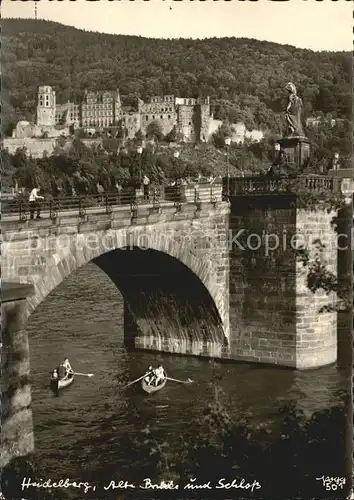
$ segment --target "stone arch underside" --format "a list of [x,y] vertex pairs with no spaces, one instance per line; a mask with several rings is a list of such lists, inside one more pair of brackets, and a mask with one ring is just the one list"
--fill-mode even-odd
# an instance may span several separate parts
[[224,343],[222,323],[220,316],[209,293],[197,276],[178,260],[155,250],[141,250],[134,247],[127,250],[116,250],[102,255],[93,261],[97,265],[109,276],[121,292],[125,300],[126,315],[125,336],[127,345],[135,345],[135,337],[143,336],[164,339],[176,338],[180,340],[190,342],[194,341]]
[[[211,260],[196,256],[190,246],[190,241],[179,241],[166,237],[163,233],[145,228],[130,230],[112,230],[96,233],[96,244],[82,244],[82,236],[75,234],[66,239],[66,244],[56,250],[47,260],[43,274],[34,278],[35,294],[28,299],[28,315],[68,276],[77,269],[92,261],[108,275],[120,290],[125,300],[126,307],[133,321],[135,332],[130,324],[129,341],[134,336],[152,336],[162,338],[176,337],[181,340],[214,343],[227,346],[223,322],[224,303],[222,294],[215,287],[215,274]],[[140,249],[143,239],[148,242],[147,249]]]

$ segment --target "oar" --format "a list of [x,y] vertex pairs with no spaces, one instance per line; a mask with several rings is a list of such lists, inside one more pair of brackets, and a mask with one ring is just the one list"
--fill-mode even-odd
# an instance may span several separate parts
[[92,373],[86,373],[74,372],[70,372],[73,373],[75,375],[83,376],[92,377],[95,375]]
[[183,381],[176,379],[168,377],[165,378],[168,380],[173,381],[185,384],[192,383],[193,383],[193,379],[192,381],[189,377],[187,381]]
[[139,381],[152,373],[153,372],[148,372],[150,373],[147,373],[143,375],[137,379],[129,383],[128,383],[126,387],[128,387]]

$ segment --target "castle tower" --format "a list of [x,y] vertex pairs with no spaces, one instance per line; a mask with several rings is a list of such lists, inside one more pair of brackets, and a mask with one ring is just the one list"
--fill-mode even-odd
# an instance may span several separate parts
[[38,91],[37,114],[37,125],[42,126],[46,126],[53,127],[55,124],[56,100],[55,92],[51,86],[39,86]]
[[199,119],[200,126],[199,133],[199,139],[201,142],[205,142],[208,140],[209,136],[209,129],[211,112],[210,107],[209,97],[207,97],[199,106],[199,110],[198,110],[200,114]]

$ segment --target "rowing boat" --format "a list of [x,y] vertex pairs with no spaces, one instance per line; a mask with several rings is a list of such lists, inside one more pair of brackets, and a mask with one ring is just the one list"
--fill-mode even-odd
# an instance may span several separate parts
[[167,373],[165,372],[164,371],[165,377],[157,386],[153,385],[148,385],[144,378],[143,380],[142,378],[141,386],[142,384],[142,389],[146,392],[150,394],[151,393],[156,392],[160,390],[166,385],[167,379]]
[[65,388],[69,386],[73,383],[74,379],[74,374],[72,373],[67,373],[64,378],[60,379],[52,377],[50,383],[50,387],[54,393],[54,394],[58,396],[60,390]]

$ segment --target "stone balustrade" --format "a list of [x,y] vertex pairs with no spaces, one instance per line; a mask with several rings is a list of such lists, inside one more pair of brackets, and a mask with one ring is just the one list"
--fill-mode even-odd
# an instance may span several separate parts
[[278,194],[289,194],[298,195],[309,191],[315,194],[320,194],[324,192],[339,192],[340,188],[340,180],[333,177],[321,176],[306,176],[288,177],[254,176],[252,177],[236,178],[230,179],[230,196],[254,194],[261,194],[265,195]]

